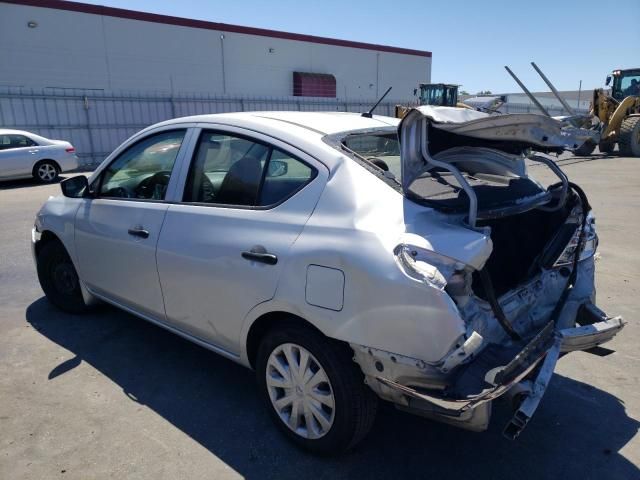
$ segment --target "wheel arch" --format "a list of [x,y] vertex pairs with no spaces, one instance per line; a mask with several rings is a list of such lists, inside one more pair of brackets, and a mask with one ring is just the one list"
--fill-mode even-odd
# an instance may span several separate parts
[[310,322],[296,314],[284,311],[271,311],[261,315],[254,320],[250,326],[246,336],[245,347],[248,362],[251,368],[255,369],[257,355],[261,340],[271,330],[280,325],[302,325],[326,337],[325,334]]
[[37,257],[44,246],[45,245],[51,242],[55,242],[56,241],[60,243],[65,249],[69,254],[69,251],[67,247],[61,239],[53,231],[49,230],[45,230],[41,232],[40,240],[37,241],[34,246],[35,250],[36,256]]

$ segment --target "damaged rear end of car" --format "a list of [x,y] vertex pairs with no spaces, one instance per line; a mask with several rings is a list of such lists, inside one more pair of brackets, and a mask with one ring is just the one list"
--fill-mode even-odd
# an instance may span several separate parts
[[[612,339],[624,326],[623,319],[607,315],[595,306],[594,263],[598,241],[593,214],[585,193],[567,177],[547,154],[570,148],[576,142],[545,117],[531,114],[494,116],[468,110],[439,107],[421,107],[410,111],[399,125],[402,192],[407,199],[432,210],[437,221],[468,230],[468,243],[451,248],[440,248],[429,241],[429,230],[408,222],[407,231],[394,250],[395,262],[406,276],[428,288],[438,289],[453,301],[466,331],[443,358],[432,364],[353,344],[356,362],[361,366],[368,384],[381,397],[396,404],[401,409],[476,431],[488,428],[492,401],[504,395],[513,399],[514,414],[503,430],[506,437],[515,439],[530,420],[544,394],[560,355],[573,351],[588,350]],[[528,164],[538,163],[556,175],[558,181],[545,188],[528,175]]]

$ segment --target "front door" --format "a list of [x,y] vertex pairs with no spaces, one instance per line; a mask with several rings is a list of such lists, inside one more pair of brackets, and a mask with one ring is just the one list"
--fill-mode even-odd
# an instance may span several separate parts
[[31,140],[24,135],[14,134],[2,134],[0,137],[0,178],[7,178],[30,175],[35,156],[38,154],[38,146]]
[[317,202],[327,177],[326,168],[304,154],[277,142],[226,131],[202,130],[196,147],[184,190],[183,202],[171,205],[167,212],[158,244],[157,259],[168,322],[235,355],[239,353],[238,343],[244,317],[254,306],[273,297],[283,265],[287,262],[289,249],[296,240]]
[[186,129],[164,131],[142,138],[127,148],[112,161],[92,184],[93,198],[87,199],[77,212],[75,222],[75,239],[81,277],[90,290],[119,304],[156,319],[164,319],[164,308],[155,259],[157,243],[168,205],[165,201],[176,159],[181,151]]

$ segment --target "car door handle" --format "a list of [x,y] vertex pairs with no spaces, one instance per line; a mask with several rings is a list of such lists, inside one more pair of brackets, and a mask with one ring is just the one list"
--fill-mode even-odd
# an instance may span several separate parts
[[258,251],[260,250],[264,250],[264,248],[259,249],[255,248],[249,251],[243,251],[241,254],[242,257],[247,260],[261,262],[269,265],[273,265],[277,264],[277,256],[273,254],[267,253],[265,249],[265,251]]
[[128,233],[133,236],[136,236],[141,238],[145,238],[145,239],[149,237],[149,232],[143,228],[139,228],[135,227],[137,228],[132,228],[128,229]]

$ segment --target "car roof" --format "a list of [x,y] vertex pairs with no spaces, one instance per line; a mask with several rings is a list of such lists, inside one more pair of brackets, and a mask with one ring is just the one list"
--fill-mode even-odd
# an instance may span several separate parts
[[56,144],[56,141],[36,134],[32,132],[20,130],[10,129],[0,129],[0,135],[22,135],[27,137],[43,145],[51,145]]
[[257,111],[255,112],[244,112],[189,116],[166,121],[154,126],[167,125],[183,123],[220,123],[241,126],[245,124],[261,125],[270,129],[281,130],[291,132],[292,125],[322,136],[329,135],[347,131],[370,129],[385,127],[397,127],[399,120],[395,118],[375,115],[371,118],[365,117],[358,113],[342,112],[308,112],[274,111]]
[[27,135],[34,135],[30,132],[20,130],[8,129],[0,129],[0,135],[12,134]]

